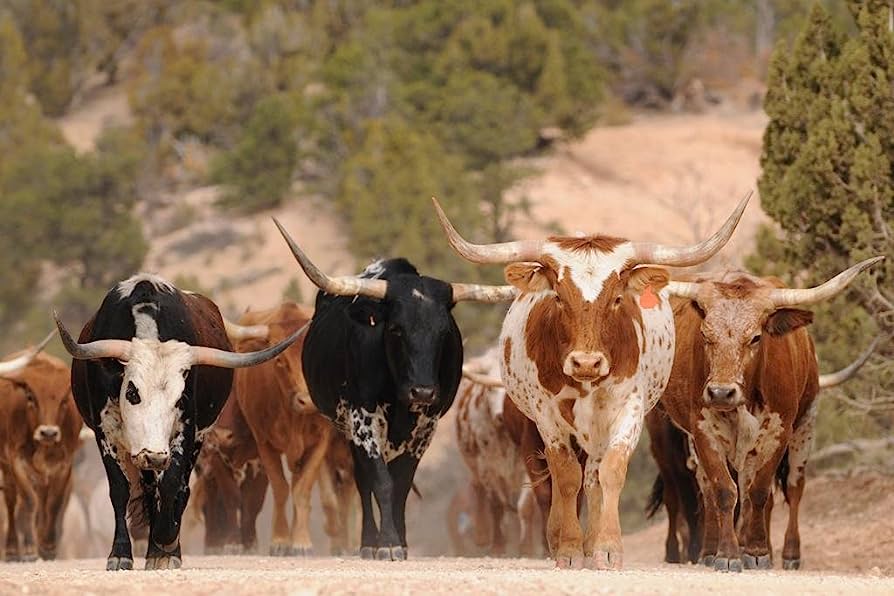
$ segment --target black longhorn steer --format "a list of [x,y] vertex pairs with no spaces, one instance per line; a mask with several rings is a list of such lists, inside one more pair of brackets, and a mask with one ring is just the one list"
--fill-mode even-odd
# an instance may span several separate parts
[[[401,258],[374,262],[359,277],[330,278],[317,269],[277,222],[279,229],[305,273],[320,289],[302,355],[305,379],[313,402],[349,438],[355,465],[355,477],[362,505],[361,557],[369,559],[402,560],[407,557],[405,506],[418,464],[433,435],[438,419],[451,407],[461,376],[463,352],[461,335],[451,313],[454,303],[464,300],[491,302],[512,300],[516,293],[512,286],[482,286],[474,284],[453,284],[421,275],[407,260]],[[374,495],[380,511],[380,527],[376,526],[371,502]]]
[[110,496],[115,516],[115,534],[107,565],[108,570],[131,569],[134,563],[126,516],[132,525],[149,524],[149,542],[146,557],[146,569],[180,568],[181,554],[179,539],[181,518],[189,496],[188,480],[201,447],[203,434],[217,419],[230,393],[233,368],[256,365],[276,356],[298,338],[303,328],[276,346],[258,352],[239,354],[233,352],[217,305],[202,295],[180,291],[162,278],[141,273],[110,289],[98,311],[83,329],[76,343],[57,317],[57,323],[65,348],[75,358],[72,367],[72,392],[79,411],[87,426],[94,431],[109,483]]

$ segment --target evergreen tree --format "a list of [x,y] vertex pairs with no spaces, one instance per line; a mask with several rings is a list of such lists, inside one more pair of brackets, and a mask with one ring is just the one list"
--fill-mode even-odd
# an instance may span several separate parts
[[[791,283],[818,283],[862,259],[881,254],[889,258],[860,279],[847,294],[820,309],[813,331],[822,363],[842,365],[869,343],[872,333],[894,333],[894,292],[891,287],[894,250],[894,101],[892,7],[889,2],[853,2],[851,6],[859,32],[849,38],[838,30],[819,3],[813,7],[809,19],[790,52],[781,44],[772,57],[765,108],[771,119],[765,133],[762,160],[763,173],[759,181],[762,206],[779,227],[780,234],[765,229],[759,237],[758,253],[750,262],[751,267],[768,273],[799,272],[786,280]],[[889,365],[873,381],[891,392],[892,372]],[[894,350],[889,340],[879,350],[889,358]]]

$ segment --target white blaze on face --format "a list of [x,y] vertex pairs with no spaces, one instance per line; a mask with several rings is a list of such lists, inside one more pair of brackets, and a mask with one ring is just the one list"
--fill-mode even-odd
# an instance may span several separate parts
[[591,302],[596,300],[602,291],[606,281],[613,274],[619,274],[625,269],[625,265],[634,255],[633,245],[627,242],[618,246],[610,253],[594,251],[568,251],[547,242],[543,253],[553,258],[560,266],[557,279],[562,280],[566,270],[570,273],[571,279],[579,289],[584,300]]
[[[160,342],[156,340],[133,338],[131,357],[125,366],[119,401],[125,443],[134,456],[145,450],[156,453],[170,454],[170,445],[182,412],[176,406],[185,388],[185,376],[192,364],[190,345],[174,340]],[[126,394],[130,382],[137,388],[140,399],[136,405],[128,401]]]

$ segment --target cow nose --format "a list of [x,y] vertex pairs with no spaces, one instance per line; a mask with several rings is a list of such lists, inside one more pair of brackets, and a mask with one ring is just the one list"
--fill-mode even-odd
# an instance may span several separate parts
[[166,469],[170,462],[170,456],[168,453],[156,452],[143,449],[134,458],[135,463],[139,469],[161,471]]
[[567,356],[564,368],[567,375],[578,380],[585,381],[591,381],[605,377],[609,374],[609,361],[605,354],[597,352],[573,351]]
[[414,386],[410,388],[410,401],[423,404],[431,404],[435,401],[437,394],[436,388],[432,386]]
[[733,406],[738,403],[740,394],[738,386],[734,384],[711,384],[706,387],[706,401],[712,405],[722,407],[727,406]]
[[45,442],[56,442],[60,440],[61,436],[61,432],[59,427],[54,425],[42,425],[37,428],[37,440]]

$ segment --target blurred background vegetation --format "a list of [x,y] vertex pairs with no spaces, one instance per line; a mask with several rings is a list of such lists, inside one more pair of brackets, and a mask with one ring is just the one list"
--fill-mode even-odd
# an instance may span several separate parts
[[[731,0],[183,0],[0,0],[0,271],[1,346],[11,350],[46,333],[52,303],[75,325],[85,321],[109,286],[140,269],[152,240],[152,212],[164,196],[201,185],[221,184],[216,208],[236,217],[311,198],[330,205],[340,218],[358,269],[373,256],[408,256],[425,273],[454,280],[500,282],[499,272],[470,266],[432,238],[441,237],[427,197],[449,197],[450,216],[467,237],[480,242],[510,239],[515,225],[530,218],[526,201],[507,201],[505,191],[532,172],[522,159],[547,152],[553,138],[577,138],[595,126],[624,122],[633,110],[676,110],[696,79],[710,93],[748,77],[767,82],[764,106],[769,118],[759,184],[762,206],[775,224],[764,229],[748,266],[798,285],[819,282],[867,255],[886,254],[890,260],[839,300],[820,308],[813,328],[825,370],[845,364],[877,335],[894,332],[891,248],[894,164],[894,42],[889,1]],[[844,399],[824,399],[820,444],[890,434],[894,402],[891,341],[884,341],[862,380],[840,390]],[[124,85],[134,122],[105,130],[91,151],[77,151],[63,140],[57,123],[98,87]],[[473,349],[494,340],[502,313],[498,308],[463,306],[457,310]],[[630,483],[647,486],[650,473],[642,460],[634,465]],[[303,297],[292,284],[288,296]],[[188,206],[177,217],[189,219]]]

